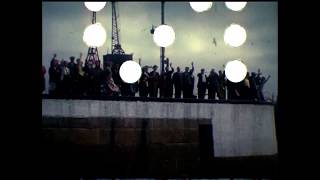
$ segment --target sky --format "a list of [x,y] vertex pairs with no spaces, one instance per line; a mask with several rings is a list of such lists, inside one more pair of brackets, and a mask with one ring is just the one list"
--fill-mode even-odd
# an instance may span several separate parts
[[[248,2],[245,8],[239,12],[229,10],[223,2],[215,2],[210,10],[200,13],[195,12],[190,6],[188,2],[165,2],[165,23],[171,26],[175,32],[175,40],[173,44],[165,49],[165,54],[170,60],[175,68],[178,66],[183,70],[187,66],[191,67],[192,60],[195,65],[195,75],[200,72],[200,68],[205,68],[207,75],[213,67],[217,71],[223,69],[223,65],[232,60],[241,59],[246,65],[249,72],[256,71],[260,68],[263,76],[271,75],[269,81],[265,84],[264,91],[265,96],[270,97],[273,93],[276,98],[278,91],[278,6],[277,2]],[[58,59],[62,59],[69,60],[70,56],[78,57],[81,51],[86,58],[88,48],[82,39],[84,29],[91,24],[92,12],[85,7],[83,2],[42,2],[42,61],[48,71],[51,58],[56,53]],[[117,2],[117,8],[119,16],[118,20],[118,25],[120,29],[120,39],[121,45],[126,53],[133,53],[133,59],[137,62],[140,57],[142,66],[155,64],[159,66],[160,60],[160,48],[153,42],[153,38],[150,30],[152,25],[157,26],[161,24],[161,2],[129,2]],[[111,2],[107,2],[107,4],[101,11],[97,12],[96,18],[107,31],[107,39],[104,45],[98,49],[101,61],[104,54],[110,53],[111,39]],[[224,42],[223,37],[225,29],[233,23],[239,24],[246,29],[247,37],[246,41],[242,46],[235,48],[229,46]],[[217,45],[212,42],[215,37]],[[48,81],[48,72],[45,79]]]

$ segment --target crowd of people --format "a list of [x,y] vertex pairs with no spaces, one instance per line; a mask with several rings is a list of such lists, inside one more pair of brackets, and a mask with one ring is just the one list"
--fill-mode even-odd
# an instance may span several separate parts
[[[166,65],[162,74],[158,74],[158,66],[143,66],[140,80],[135,83],[131,84],[123,82],[119,74],[119,64],[107,63],[103,69],[98,61],[85,60],[84,66],[81,59],[82,55],[80,53],[80,57],[75,60],[74,56],[70,57],[70,61],[63,60],[58,60],[55,54],[50,63],[49,72],[49,94],[67,96],[73,95],[82,96],[135,96],[137,93],[140,97],[169,98],[192,98],[205,99],[207,93],[208,99],[231,100],[240,100],[265,101],[263,91],[263,87],[271,76],[263,77],[261,71],[248,73],[244,80],[238,83],[233,83],[226,78],[224,71],[211,69],[209,75],[206,76],[205,69],[201,69],[201,72],[197,74],[197,96],[193,94],[195,85],[194,66],[193,61],[191,64],[191,69],[187,66],[182,73],[180,67],[176,67],[176,72],[171,63]],[[45,89],[45,76],[46,70],[44,66],[42,68],[42,93]]]

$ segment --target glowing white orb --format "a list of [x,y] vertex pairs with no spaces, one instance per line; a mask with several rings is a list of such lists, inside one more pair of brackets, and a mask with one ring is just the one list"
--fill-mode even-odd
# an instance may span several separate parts
[[106,32],[102,25],[99,23],[95,23],[95,24],[90,25],[84,30],[83,37],[83,41],[88,45],[86,46],[93,47],[99,47],[103,45],[106,40]]
[[107,2],[84,2],[85,6],[91,11],[97,12],[101,10],[105,7],[106,3]]
[[247,74],[247,69],[245,64],[244,64],[239,60],[232,60],[234,61],[229,61],[226,65],[225,70],[225,74],[228,80],[235,83],[241,82],[246,76]]
[[225,43],[233,47],[238,47],[242,45],[246,40],[247,36],[246,31],[244,28],[237,24],[232,24],[227,28],[226,29],[224,33],[224,39]]
[[142,72],[141,67],[137,62],[129,60],[130,61],[125,61],[121,66],[119,72],[121,78],[124,82],[129,83],[134,83],[140,79]]
[[208,10],[212,7],[213,3],[214,2],[190,2],[190,5],[193,10],[197,12],[203,12]]
[[231,10],[236,11],[240,11],[246,6],[247,2],[225,2],[226,7],[230,9]]
[[175,37],[175,33],[172,27],[167,25],[159,25],[155,30],[153,35],[153,39],[156,44],[161,47],[167,47],[174,43]]

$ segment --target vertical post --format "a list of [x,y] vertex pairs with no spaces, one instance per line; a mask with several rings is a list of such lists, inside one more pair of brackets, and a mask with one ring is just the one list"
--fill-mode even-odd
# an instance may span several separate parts
[[92,24],[95,24],[96,22],[96,12],[93,12],[92,20]]
[[[160,73],[161,75],[164,71],[164,61],[165,53],[165,49],[164,47],[160,47]],[[161,2],[161,24],[164,24],[165,23],[164,18],[164,3],[166,2],[162,1]]]

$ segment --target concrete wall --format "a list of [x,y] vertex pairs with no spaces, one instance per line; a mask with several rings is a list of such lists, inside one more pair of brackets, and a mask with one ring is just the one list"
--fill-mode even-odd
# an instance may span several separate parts
[[[229,157],[250,156],[277,155],[277,144],[275,131],[274,112],[274,107],[270,105],[234,104],[218,104],[196,103],[151,102],[129,101],[109,101],[87,100],[64,100],[42,99],[42,112],[44,119],[48,125],[48,118],[52,117],[71,118],[105,118],[110,119],[114,118],[127,119],[127,124],[132,119],[147,119],[151,120],[157,119],[157,121],[150,121],[150,126],[154,128],[163,129],[159,123],[163,120],[167,120],[166,127],[171,127],[176,129],[172,134],[183,132],[178,130],[179,126],[170,125],[168,122],[181,122],[180,125],[185,127],[186,124],[194,124],[188,132],[194,131],[198,124],[212,124],[213,147],[212,151],[215,157]],[[160,136],[166,136],[171,133],[165,133],[163,130]],[[194,133],[193,138],[199,135]],[[127,138],[123,137],[124,141]],[[182,141],[187,139],[185,137]]]

